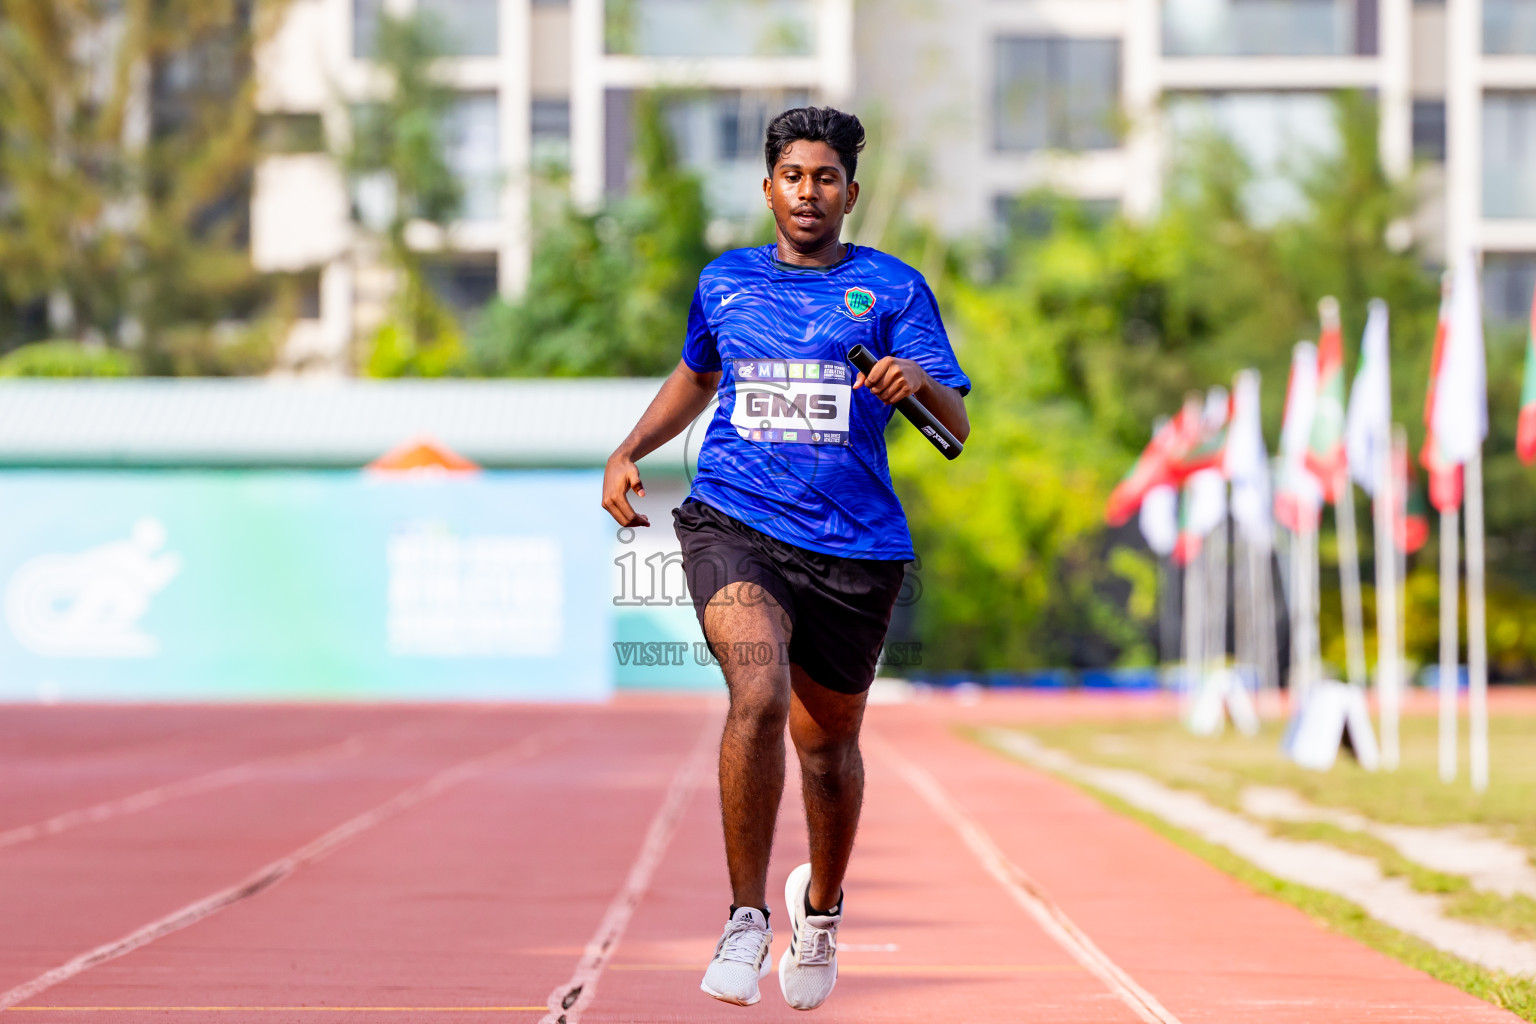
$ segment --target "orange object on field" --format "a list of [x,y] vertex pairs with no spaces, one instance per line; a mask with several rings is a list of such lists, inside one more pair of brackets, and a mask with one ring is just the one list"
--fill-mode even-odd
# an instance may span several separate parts
[[366,469],[371,472],[399,473],[406,472],[462,473],[479,471],[481,467],[449,449],[431,437],[417,437],[403,443],[367,465]]

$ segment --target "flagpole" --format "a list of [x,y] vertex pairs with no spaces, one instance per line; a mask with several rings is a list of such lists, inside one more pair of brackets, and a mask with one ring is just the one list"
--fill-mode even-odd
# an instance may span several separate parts
[[1159,616],[1158,651],[1160,667],[1176,664],[1178,656],[1178,645],[1175,631],[1175,617],[1173,613],[1176,606],[1176,595],[1173,591],[1173,577],[1171,559],[1166,556],[1158,556],[1159,599]]
[[1258,545],[1252,545],[1249,550],[1250,569],[1249,573],[1254,595],[1255,654],[1261,686],[1272,701],[1278,693],[1278,669],[1276,645],[1276,628],[1273,597],[1273,579],[1269,552]]
[[1466,514],[1469,696],[1469,754],[1472,789],[1480,793],[1487,789],[1489,778],[1489,760],[1487,726],[1487,667],[1485,603],[1483,495],[1481,453],[1480,447],[1465,464]]
[[1347,670],[1350,684],[1364,688],[1367,676],[1363,637],[1363,617],[1360,586],[1357,539],[1355,522],[1353,486],[1346,474],[1341,473],[1335,507],[1335,519],[1338,535],[1340,568],[1346,641]]
[[1229,520],[1225,516],[1213,531],[1206,546],[1210,553],[1210,564],[1207,568],[1208,601],[1206,607],[1206,621],[1207,637],[1205,650],[1207,673],[1214,671],[1225,661],[1227,652],[1226,634],[1228,603],[1228,566]]
[[1299,529],[1292,533],[1289,548],[1290,573],[1291,585],[1289,589],[1290,643],[1291,649],[1289,689],[1289,701],[1293,712],[1300,708],[1305,689],[1304,654],[1304,548],[1303,531]]
[[1254,604],[1250,586],[1250,561],[1248,554],[1252,543],[1244,537],[1242,528],[1233,530],[1231,558],[1232,570],[1232,609],[1234,662],[1239,666],[1253,666],[1256,672],[1257,666],[1253,651],[1253,638],[1252,617]]
[[1442,782],[1451,783],[1457,775],[1458,714],[1457,709],[1459,628],[1458,623],[1459,560],[1458,553],[1459,529],[1457,509],[1453,506],[1441,510],[1440,551],[1440,652],[1438,688],[1439,694],[1439,772]]
[[1308,533],[1308,608],[1307,612],[1308,630],[1308,682],[1310,686],[1321,681],[1322,665],[1322,656],[1320,626],[1320,596],[1321,574],[1320,545],[1321,505],[1318,511],[1318,526]]
[[1201,659],[1201,649],[1202,628],[1200,622],[1200,608],[1203,585],[1198,566],[1201,556],[1197,554],[1187,559],[1183,567],[1183,606],[1182,610],[1183,642],[1183,670],[1180,688],[1180,701],[1182,717],[1187,717],[1193,698],[1198,665]]
[[1382,766],[1388,770],[1396,770],[1399,762],[1399,714],[1397,614],[1395,571],[1396,566],[1395,539],[1392,523],[1395,507],[1395,482],[1392,477],[1391,445],[1382,445],[1377,452],[1376,479],[1374,506],[1374,547],[1376,568],[1378,649],[1377,684],[1380,719]]
[[1406,429],[1402,424],[1395,424],[1393,432],[1393,451],[1394,467],[1400,466],[1402,471],[1400,475],[1394,470],[1394,483],[1400,482],[1404,492],[1395,496],[1393,516],[1401,519],[1403,543],[1400,547],[1395,542],[1398,535],[1396,520],[1393,526],[1393,556],[1396,573],[1394,594],[1398,613],[1397,648],[1396,654],[1398,667],[1397,679],[1400,694],[1408,690],[1406,647],[1407,617],[1407,598],[1406,585],[1407,569],[1409,481],[1408,466],[1409,453]]

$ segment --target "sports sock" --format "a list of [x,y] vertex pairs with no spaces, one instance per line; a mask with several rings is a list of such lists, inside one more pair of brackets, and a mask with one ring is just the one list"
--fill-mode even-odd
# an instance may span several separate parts
[[808,916],[840,916],[844,895],[840,889],[839,898],[835,906],[829,910],[820,910],[813,908],[809,901],[809,888],[807,887],[804,903],[804,907]]

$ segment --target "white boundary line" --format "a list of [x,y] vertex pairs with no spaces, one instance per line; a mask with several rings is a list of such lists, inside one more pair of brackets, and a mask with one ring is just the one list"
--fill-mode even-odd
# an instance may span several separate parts
[[692,795],[698,777],[719,740],[720,722],[711,713],[692,750],[674,775],[661,805],[652,820],[638,854],[623,885],[612,901],[570,979],[556,988],[548,999],[549,1012],[541,1019],[540,1024],[578,1024],[581,1014],[595,998],[597,983],[618,945],[635,909],[646,894],[653,874],[669,846]]
[[953,828],[982,865],[1051,938],[1088,971],[1098,978],[1146,1024],[1180,1024],[1179,1019],[1117,965],[1055,904],[1040,885],[1005,855],[992,838],[943,788],[932,775],[901,754],[890,743],[867,732],[865,736],[939,817]]
[[271,755],[230,766],[205,774],[168,783],[122,797],[62,813],[41,821],[0,831],[0,849],[55,835],[76,827],[94,824],[144,811],[174,800],[202,794],[258,778],[265,770],[285,764],[353,757],[365,747],[368,738],[412,730],[414,724],[355,734],[340,741],[291,753]]
[[328,831],[305,846],[261,868],[237,884],[193,902],[114,941],[102,944],[35,978],[0,995],[1,1012],[102,963],[122,956],[162,937],[177,932],[236,903],[267,890],[308,863],[315,862],[362,833],[443,792],[483,773],[501,760],[531,756],[541,749],[544,733],[524,739],[513,747],[464,761],[398,793],[394,797]]

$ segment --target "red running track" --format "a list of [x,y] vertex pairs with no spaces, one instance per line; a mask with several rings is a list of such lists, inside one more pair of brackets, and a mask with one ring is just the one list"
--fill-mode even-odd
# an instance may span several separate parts
[[[626,698],[609,707],[8,707],[0,716],[0,1004],[20,1020],[51,1022],[210,1021],[233,1022],[557,1020],[548,1002],[579,984],[565,1023],[795,1020],[769,975],[762,1004],[745,1010],[711,1001],[696,987],[729,905],[710,756],[721,708],[704,700]],[[838,989],[816,1017],[829,1022],[1258,1022],[1373,1021],[1512,1022],[1517,1019],[1324,929],[1290,907],[1265,899],[1061,782],[968,745],[951,731],[957,721],[1162,712],[1156,705],[1053,698],[872,708],[869,723],[867,804],[847,893]],[[782,810],[770,888],[772,905],[804,848],[804,824],[793,789]]]

